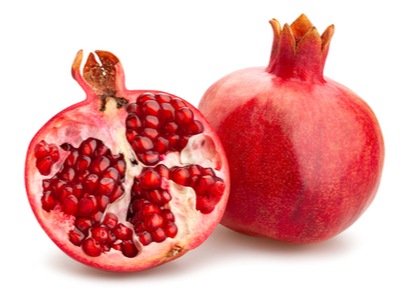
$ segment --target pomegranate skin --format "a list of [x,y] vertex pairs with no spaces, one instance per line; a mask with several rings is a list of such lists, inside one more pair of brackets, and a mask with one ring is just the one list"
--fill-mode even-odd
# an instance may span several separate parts
[[370,107],[353,92],[344,86],[322,75],[323,68],[334,26],[330,26],[321,37],[305,16],[301,15],[291,26],[287,25],[281,30],[276,20],[271,21],[275,37],[269,67],[248,68],[231,73],[214,83],[202,97],[199,108],[217,131],[228,157],[231,177],[231,191],[227,207],[221,223],[228,228],[246,234],[300,244],[320,242],[329,239],[343,231],[356,221],[372,202],[378,190],[384,162],[384,146],[383,137],[376,117]]

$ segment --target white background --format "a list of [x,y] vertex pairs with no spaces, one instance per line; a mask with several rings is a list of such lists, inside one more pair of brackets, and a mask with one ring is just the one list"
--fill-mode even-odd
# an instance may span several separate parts
[[[73,1],[14,0],[0,2],[0,55],[1,121],[0,172],[1,180],[0,247],[1,299],[20,299],[25,296],[35,299],[332,299],[400,299],[399,283],[400,175],[400,91],[399,9],[395,1],[386,0],[374,1],[300,1],[296,0],[194,1]],[[335,238],[317,245],[293,246],[237,234],[220,226],[204,244],[174,262],[140,273],[117,274],[100,271],[81,265],[63,254],[49,239],[38,225],[29,206],[24,187],[23,172],[26,147],[33,135],[56,112],[84,98],[83,92],[70,75],[71,62],[79,49],[90,51],[97,49],[108,50],[117,55],[124,65],[128,89],[146,88],[164,90],[183,97],[196,105],[207,87],[225,74],[246,67],[267,65],[272,39],[272,31],[268,22],[273,17],[283,23],[293,22],[301,13],[305,13],[321,33],[332,22],[336,27],[325,69],[325,75],[349,87],[367,101],[379,119],[385,139],[386,153],[384,172],[378,195],[366,213],[350,228]]]

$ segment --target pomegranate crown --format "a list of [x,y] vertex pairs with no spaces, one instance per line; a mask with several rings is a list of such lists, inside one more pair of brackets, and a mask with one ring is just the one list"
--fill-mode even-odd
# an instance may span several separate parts
[[307,80],[324,81],[323,74],[324,67],[329,48],[330,42],[334,32],[334,25],[330,25],[321,36],[306,16],[302,14],[290,25],[286,24],[282,27],[276,19],[272,19],[270,23],[272,27],[274,36],[269,64],[266,71],[285,79],[292,78],[296,78],[302,80]]
[[124,73],[119,59],[113,54],[107,51],[97,50],[93,52],[90,52],[84,65],[81,71],[81,66],[83,58],[83,50],[80,50],[76,55],[72,67],[72,75],[84,89],[88,93],[93,92],[99,96],[111,96],[116,95],[119,91],[124,89]]

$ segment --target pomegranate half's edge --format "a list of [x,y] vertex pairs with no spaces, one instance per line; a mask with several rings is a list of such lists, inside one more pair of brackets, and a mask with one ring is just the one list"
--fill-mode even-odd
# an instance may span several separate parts
[[125,87],[123,70],[119,59],[108,51],[97,51],[90,53],[82,69],[83,52],[79,51],[72,66],[72,75],[86,93],[86,99],[65,109],[50,119],[33,138],[28,148],[25,169],[26,188],[31,207],[40,224],[52,240],[67,254],[78,261],[93,267],[111,271],[135,271],[147,269],[172,260],[197,247],[209,236],[219,222],[224,211],[230,186],[227,161],[219,140],[199,111],[188,102],[171,94],[154,90],[129,90]]

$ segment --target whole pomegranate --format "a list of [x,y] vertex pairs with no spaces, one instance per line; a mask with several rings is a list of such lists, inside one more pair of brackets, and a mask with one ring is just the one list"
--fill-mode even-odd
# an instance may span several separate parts
[[256,67],[239,70],[224,77],[212,85],[202,97],[199,108],[219,135],[227,155],[231,174],[231,192],[226,211],[221,222],[225,226],[242,233],[295,243],[309,243],[322,241],[331,238],[349,227],[370,205],[378,189],[384,160],[384,144],[378,121],[369,106],[352,91],[336,82],[323,76],[323,69],[334,28],[330,25],[321,36],[305,15],[301,15],[291,25],[285,24],[282,28],[276,19],[271,20],[274,36],[270,61],[268,67]]
[[26,189],[32,209],[40,224],[49,236],[62,250],[73,258],[87,265],[111,271],[136,271],[150,268],[169,261],[200,245],[210,234],[219,222],[225,209],[229,187],[228,168],[224,152],[218,139],[200,112],[186,101],[173,95],[159,91],[127,90],[124,84],[124,74],[120,61],[110,52],[98,51],[89,54],[82,71],[80,69],[84,52],[79,51],[72,65],[72,75],[86,92],[87,99],[62,111],[49,120],[32,139],[27,152],[25,173]]

